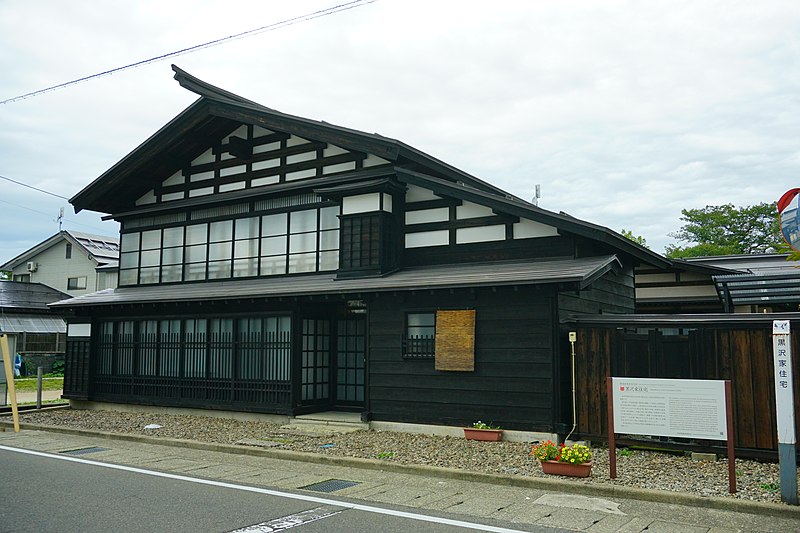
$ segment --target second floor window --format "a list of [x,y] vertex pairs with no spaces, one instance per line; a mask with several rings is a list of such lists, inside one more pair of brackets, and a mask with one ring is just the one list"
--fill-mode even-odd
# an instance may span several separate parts
[[66,242],[66,247],[65,258],[67,259],[71,259],[72,255],[72,244],[68,242],[67,244]]
[[338,206],[258,216],[122,234],[119,285],[130,285],[226,279],[242,277],[267,276],[334,270],[338,268],[339,235],[338,226]]
[[69,277],[67,281],[67,290],[79,290],[86,289],[87,285],[87,279],[86,275],[81,277]]

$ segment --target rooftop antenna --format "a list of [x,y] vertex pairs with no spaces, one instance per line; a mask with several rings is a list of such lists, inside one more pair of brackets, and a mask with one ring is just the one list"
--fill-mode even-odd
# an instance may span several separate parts
[[541,189],[540,184],[536,184],[535,186],[535,190],[534,195],[532,199],[532,202],[534,206],[538,206],[538,201],[541,197]]
[[62,230],[62,223],[64,215],[64,209],[65,208],[61,207],[58,215],[57,220],[59,228],[59,232],[63,231]]

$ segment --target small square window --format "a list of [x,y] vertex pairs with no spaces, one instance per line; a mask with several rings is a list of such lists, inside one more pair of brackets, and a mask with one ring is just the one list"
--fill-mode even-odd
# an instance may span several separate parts
[[86,289],[87,283],[87,279],[86,275],[81,277],[74,277],[68,278],[67,283],[67,290],[77,290]]
[[406,314],[406,326],[403,345],[403,358],[434,358],[435,354],[436,318],[435,312],[415,312]]

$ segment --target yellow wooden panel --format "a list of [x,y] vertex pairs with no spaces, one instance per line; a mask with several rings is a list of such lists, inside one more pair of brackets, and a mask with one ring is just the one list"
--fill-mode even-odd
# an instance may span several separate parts
[[475,322],[476,312],[472,310],[440,310],[436,312],[435,361],[435,370],[448,371],[474,371]]

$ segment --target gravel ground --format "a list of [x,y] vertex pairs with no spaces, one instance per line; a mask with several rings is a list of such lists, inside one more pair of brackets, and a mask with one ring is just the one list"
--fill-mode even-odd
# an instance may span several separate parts
[[[530,445],[525,443],[468,441],[460,438],[382,431],[359,431],[351,433],[327,435],[305,435],[273,423],[234,420],[212,417],[63,409],[21,415],[22,422],[131,434],[229,444],[235,444],[240,441],[272,441],[274,448],[341,456],[377,459],[404,464],[417,464],[461,469],[478,472],[536,477],[545,477],[538,463],[530,455]],[[730,497],[763,502],[780,503],[779,469],[777,464],[739,459],[736,463],[738,493],[728,494],[727,460],[723,458],[715,462],[693,462],[688,456],[637,450],[618,452],[617,480],[609,480],[609,464],[607,448],[593,448],[595,464],[590,478],[573,482],[597,484],[616,484],[651,489],[692,493],[703,496]],[[159,424],[160,429],[143,429],[148,424]]]

